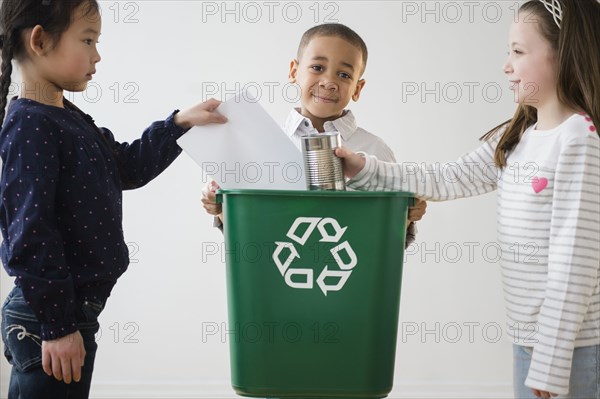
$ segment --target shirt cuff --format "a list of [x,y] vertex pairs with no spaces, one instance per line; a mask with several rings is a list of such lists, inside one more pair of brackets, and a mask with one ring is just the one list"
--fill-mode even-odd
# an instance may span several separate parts
[[412,222],[408,225],[406,233],[405,248],[406,248],[416,240],[416,235],[417,231],[415,222]]
[[176,137],[176,139],[180,138],[184,134],[191,129],[186,129],[179,126],[175,123],[174,118],[176,114],[181,111],[179,109],[175,109],[164,121],[166,129],[171,133],[171,135]]
[[365,164],[362,170],[359,172],[352,178],[347,181],[347,186],[357,190],[361,190],[364,186],[368,180],[364,178],[369,174],[369,171],[372,167],[372,163],[377,161],[374,156],[369,156],[363,152],[357,152],[357,154],[365,158]]
[[223,231],[223,224],[218,216],[214,216],[213,224],[213,228],[214,227],[218,228],[222,233]]
[[74,319],[72,320],[65,321],[62,323],[47,324],[43,323],[41,325],[41,340],[46,341],[55,340],[76,332],[78,329],[76,321]]

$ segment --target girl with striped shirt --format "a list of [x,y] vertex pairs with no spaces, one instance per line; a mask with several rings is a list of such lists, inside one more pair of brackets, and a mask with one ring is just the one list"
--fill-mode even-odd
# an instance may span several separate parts
[[600,139],[597,130],[600,126],[600,2],[596,0],[532,0],[523,4],[510,31],[510,53],[504,68],[518,102],[518,108],[512,119],[500,125],[483,137],[483,145],[450,165],[387,164],[365,154],[355,154],[345,148],[337,149],[337,155],[343,158],[350,187],[362,190],[407,190],[428,201],[443,201],[478,195],[498,189],[498,238],[502,253],[501,264],[509,335],[514,343],[514,391],[517,398],[549,397],[580,398],[600,398],[600,295],[599,280],[600,258]]

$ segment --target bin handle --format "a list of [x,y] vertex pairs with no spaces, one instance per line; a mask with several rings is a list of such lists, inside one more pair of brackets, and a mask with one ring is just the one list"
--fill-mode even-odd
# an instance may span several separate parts
[[[223,202],[223,193],[221,189],[218,189],[216,192],[216,203],[218,204],[222,204]],[[416,197],[409,197],[408,202],[408,206],[414,206],[416,202]]]

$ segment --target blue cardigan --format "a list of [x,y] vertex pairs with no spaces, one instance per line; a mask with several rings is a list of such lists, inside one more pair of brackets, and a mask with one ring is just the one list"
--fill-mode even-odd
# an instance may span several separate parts
[[65,100],[65,108],[46,105],[27,99],[13,99],[0,134],[0,155],[2,159],[2,173],[0,181],[0,224],[3,240],[0,252],[4,266],[9,275],[16,277],[15,283],[22,288],[25,299],[41,323],[41,339],[46,340],[56,339],[77,331],[75,309],[85,300],[105,302],[118,278],[124,273],[129,263],[128,249],[122,232],[122,190],[138,188],[146,184],[168,167],[182,151],[175,141],[186,132],[174,123],[174,112],[164,121],[156,122],[146,129],[141,138],[130,143],[117,143],[109,130],[97,128],[90,117]]

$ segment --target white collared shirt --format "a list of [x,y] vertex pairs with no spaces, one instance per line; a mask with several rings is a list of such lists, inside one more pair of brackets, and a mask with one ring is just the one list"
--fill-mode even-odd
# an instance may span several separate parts
[[[342,145],[355,152],[360,151],[376,156],[380,160],[386,162],[396,162],[393,152],[381,138],[357,126],[356,120],[353,114],[350,110],[345,110],[341,117],[332,121],[326,121],[324,124],[324,130],[329,132],[336,131],[340,133]],[[292,109],[283,127],[285,133],[300,150],[301,148],[301,142],[300,138],[309,134],[316,134],[320,133],[313,127],[311,120],[300,114],[299,109]],[[415,241],[417,231],[415,222],[411,222],[407,227],[406,246]],[[222,224],[219,218],[215,216],[214,221],[214,226],[222,229]]]
[[[379,160],[386,162],[397,162],[393,152],[381,138],[357,126],[356,120],[353,114],[350,110],[345,110],[341,117],[332,121],[326,121],[324,124],[324,130],[328,132],[336,131],[340,133],[342,145],[355,152],[361,151],[374,156]],[[309,134],[316,134],[320,133],[313,127],[311,120],[300,114],[299,109],[292,109],[283,127],[283,130],[297,147],[301,149],[301,142],[300,138]],[[406,246],[415,241],[417,231],[415,222],[411,222],[407,227]]]
[[[353,113],[347,109],[341,117],[332,121],[326,121],[324,124],[324,130],[328,132],[335,131],[339,132],[342,140],[343,145],[354,152],[361,151],[371,155],[375,155],[379,160],[387,162],[396,162],[395,157],[392,151],[381,138],[357,126]],[[298,109],[292,109],[283,127],[284,131],[299,149],[301,146],[300,138],[309,134],[318,134],[318,132],[313,126],[311,121],[299,113]]]

